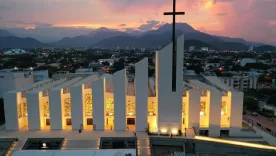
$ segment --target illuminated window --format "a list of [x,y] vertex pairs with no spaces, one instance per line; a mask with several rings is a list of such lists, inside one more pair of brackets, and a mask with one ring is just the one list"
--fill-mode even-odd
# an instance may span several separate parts
[[86,94],[85,97],[85,115],[88,116],[92,116],[92,95],[90,94]]
[[186,111],[185,105],[185,101],[183,99],[182,104],[182,116],[185,116],[185,109]]
[[71,116],[71,103],[70,98],[65,98],[64,101],[65,115],[66,116]]
[[48,101],[44,103],[44,117],[49,117],[50,115],[49,106],[49,102]]
[[206,102],[201,102],[200,105],[200,115],[205,115],[206,113]]
[[156,101],[152,101],[148,103],[148,115],[152,116],[155,115],[156,115]]
[[105,101],[106,103],[106,115],[111,116],[115,115],[114,114],[114,99],[110,97],[107,97]]
[[27,105],[27,103],[26,102],[22,102],[23,112],[23,116],[28,116]]
[[221,105],[221,115],[226,115],[227,113],[227,106],[225,101],[223,101]]
[[18,116],[19,118],[23,116],[22,113],[22,108],[21,110],[22,104],[23,103],[19,103],[18,106]]
[[135,116],[135,101],[128,100],[127,105],[127,115],[130,116]]

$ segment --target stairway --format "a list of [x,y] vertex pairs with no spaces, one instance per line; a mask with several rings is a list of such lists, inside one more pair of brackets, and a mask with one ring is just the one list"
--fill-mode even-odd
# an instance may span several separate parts
[[138,155],[139,156],[150,156],[150,147],[149,138],[145,138],[141,139],[143,138],[139,139],[138,137],[137,143],[138,147],[137,145]]

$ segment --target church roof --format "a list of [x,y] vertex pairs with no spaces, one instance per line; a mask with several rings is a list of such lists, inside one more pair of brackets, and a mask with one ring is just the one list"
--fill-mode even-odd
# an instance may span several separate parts
[[[127,95],[130,96],[134,96],[136,95],[135,90],[135,85],[133,81],[129,81],[131,82],[128,82],[127,89]],[[152,85],[148,84],[148,96],[150,97],[154,97],[155,95],[155,89],[150,86]],[[114,92],[113,87],[113,83],[112,79],[108,85],[107,83],[107,87],[106,91],[110,93],[113,93]]]

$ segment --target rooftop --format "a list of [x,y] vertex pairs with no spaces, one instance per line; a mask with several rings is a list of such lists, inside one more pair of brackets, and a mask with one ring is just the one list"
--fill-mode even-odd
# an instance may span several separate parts
[[[129,82],[128,82],[127,86],[127,90],[126,91],[128,96],[134,96],[136,95],[135,90],[135,85],[133,81]],[[155,89],[152,88],[150,84],[148,84],[148,96],[150,97],[154,97],[155,95]],[[107,92],[112,93],[114,92],[113,81],[110,81],[110,82],[107,87]]]

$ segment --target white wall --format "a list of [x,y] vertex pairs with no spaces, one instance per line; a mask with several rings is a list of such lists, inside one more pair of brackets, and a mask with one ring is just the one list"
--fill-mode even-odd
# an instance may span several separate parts
[[39,71],[35,71],[33,72],[34,82],[41,81],[49,78],[49,74],[48,70],[43,70]]
[[92,98],[93,116],[93,123],[95,126],[97,128],[93,130],[104,130],[105,128],[105,104],[104,100],[105,86],[105,78],[101,78],[97,80],[92,82]]
[[58,89],[54,89],[49,92],[49,98],[50,116],[50,126],[52,130],[60,130],[64,128],[63,113],[63,106],[64,104],[62,102],[62,89],[56,90]]
[[136,131],[146,131],[144,130],[148,127],[147,120],[148,122],[147,116],[148,118],[148,58],[146,58],[135,64],[135,91],[136,95],[135,99],[136,103],[135,102],[136,118]]
[[230,136],[233,136],[240,132],[242,124],[243,105],[243,98],[244,94],[245,93],[241,92],[232,91],[231,94],[231,108],[230,125]]
[[21,88],[32,84],[33,83],[33,79],[32,75],[28,77],[25,77],[24,74],[26,72],[2,72],[4,73],[0,73],[0,98],[3,98],[4,94],[5,93],[12,90]]
[[39,101],[40,101],[39,96],[40,93],[38,92],[29,92],[31,93],[27,93],[26,100],[27,98],[27,107],[29,111],[28,112],[28,124],[29,130],[40,130],[41,128],[41,116],[40,111],[41,107]]
[[6,122],[5,125],[7,130],[17,130],[19,129],[18,112],[18,104],[21,102],[19,101],[21,98],[21,92],[17,93],[8,93],[4,94],[4,104],[5,118]]
[[85,126],[84,115],[84,93],[83,95],[84,86],[82,85],[78,85],[70,88],[71,100],[71,108],[72,114],[71,112],[72,129],[75,130],[79,130],[81,128],[85,128],[80,126],[82,125]]
[[199,91],[195,89],[190,89],[187,96],[188,96],[189,102],[187,105],[188,113],[188,128],[197,127],[199,127],[200,113],[200,97],[201,95]]
[[220,136],[220,129],[221,113],[222,95],[220,91],[214,88],[212,88],[210,94],[210,110],[209,115],[210,113],[209,120],[209,136],[216,137]]
[[177,38],[177,57],[176,55],[177,62],[177,75],[176,84],[177,82],[176,88],[176,92],[172,92],[172,44],[170,44],[161,50],[157,52],[156,59],[157,59],[156,64],[156,68],[158,68],[156,71],[157,78],[157,82],[158,114],[158,125],[159,129],[162,128],[167,128],[169,133],[173,129],[181,129],[182,121],[182,94],[183,72],[183,67],[184,47],[184,35]]
[[125,131],[126,129],[126,88],[125,84],[126,86],[125,80],[126,82],[126,70],[124,69],[122,70],[117,72],[113,75],[114,99],[114,130],[121,131]]

